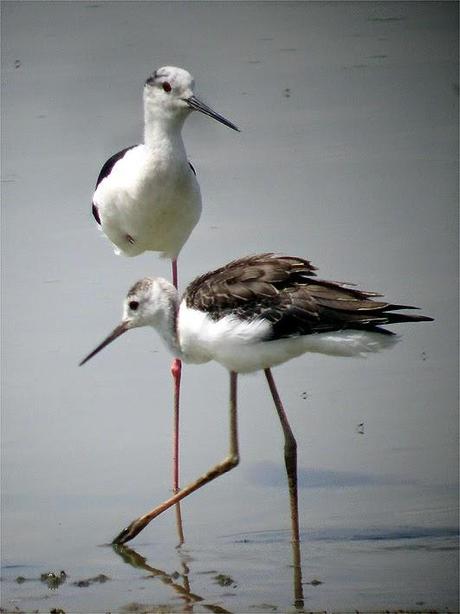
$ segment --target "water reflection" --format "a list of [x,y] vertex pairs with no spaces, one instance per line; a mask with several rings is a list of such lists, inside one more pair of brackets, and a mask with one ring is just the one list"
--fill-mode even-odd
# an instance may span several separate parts
[[[179,611],[188,612],[193,612],[193,604],[200,603],[200,607],[215,613],[227,613],[230,611],[218,605],[203,603],[206,599],[192,592],[189,576],[190,572],[190,559],[178,550],[182,571],[182,573],[176,573],[170,574],[161,569],[153,567],[148,563],[146,558],[142,556],[133,549],[121,544],[113,544],[113,550],[122,558],[124,562],[135,568],[143,569],[149,573],[149,577],[158,578],[162,583],[171,587],[172,591],[178,595],[183,601],[183,608]],[[221,573],[220,577],[225,577]]]
[[[135,568],[147,571],[150,577],[157,578],[164,584],[170,587],[172,592],[183,600],[183,607],[178,611],[193,612],[194,604],[200,603],[200,608],[204,608],[212,612],[221,613],[230,611],[214,603],[204,603],[206,598],[192,591],[192,583],[190,579],[192,558],[179,548],[177,550],[181,572],[169,573],[148,563],[147,559],[132,548],[122,544],[112,544],[113,551],[121,557],[124,562]],[[300,542],[292,540],[292,560],[293,604],[298,611],[303,611],[304,602],[302,580]],[[211,577],[213,581],[223,587],[235,586],[234,580],[228,575],[214,570]]]

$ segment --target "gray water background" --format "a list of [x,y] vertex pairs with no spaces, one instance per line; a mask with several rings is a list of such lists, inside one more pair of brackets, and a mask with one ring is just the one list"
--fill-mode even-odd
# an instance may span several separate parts
[[[455,2],[140,3],[138,2],[2,2],[2,8],[2,565],[2,606],[7,609],[78,612],[122,611],[129,603],[190,607],[173,584],[188,582],[203,602],[237,612],[293,610],[288,502],[283,468],[281,431],[261,374],[240,379],[239,402],[241,464],[236,470],[191,496],[183,504],[186,545],[178,551],[173,512],[158,517],[131,545],[150,567],[166,572],[147,580],[148,569],[125,564],[107,544],[126,523],[170,495],[171,400],[170,359],[153,330],[132,331],[82,369],[77,362],[120,320],[122,297],[135,280],[145,275],[170,276],[170,264],[151,253],[132,259],[116,257],[90,216],[91,195],[100,167],[111,154],[142,139],[142,82],[156,68],[165,64],[183,66],[195,75],[198,95],[242,128],[240,135],[196,113],[187,120],[184,133],[187,150],[197,170],[204,201],[203,216],[179,258],[182,286],[199,274],[243,254],[276,250],[309,258],[326,278],[348,281],[385,294],[392,301],[418,305],[435,323],[398,326],[402,341],[390,351],[362,360],[304,356],[273,371],[299,445],[300,504],[304,582],[320,579],[321,585],[304,584],[307,609],[458,608],[458,286],[458,6]],[[182,484],[188,482],[223,457],[227,449],[228,375],[219,365],[184,368],[182,406]],[[38,580],[41,572],[63,569],[70,575],[67,582],[54,591]],[[71,582],[103,573],[112,580],[80,589]],[[220,572],[235,581],[224,588],[214,578]]]

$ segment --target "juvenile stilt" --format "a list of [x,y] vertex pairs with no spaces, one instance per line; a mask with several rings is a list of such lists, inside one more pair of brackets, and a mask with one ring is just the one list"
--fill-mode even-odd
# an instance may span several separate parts
[[216,478],[234,468],[239,463],[238,437],[237,426],[237,374],[231,371],[230,376],[230,431],[229,452],[226,458],[196,480],[150,511],[132,522],[116,536],[112,543],[115,544],[123,544],[131,540],[152,521],[156,517],[169,508],[177,503],[190,494]]
[[332,355],[345,357],[362,356],[393,347],[399,339],[386,326],[402,323],[431,321],[432,317],[401,312],[415,307],[375,299],[381,295],[352,287],[348,284],[317,278],[315,266],[303,258],[266,253],[241,258],[196,278],[186,289],[181,299],[174,285],[162,278],[143,278],[134,284],[125,298],[122,321],[80,364],[84,364],[110,343],[133,327],[150,326],[155,328],[175,358],[197,364],[215,360],[230,371],[230,451],[228,457],[195,482],[180,490],[164,503],[134,522],[114,540],[120,544],[131,539],[156,516],[211,480],[235,466],[238,461],[236,410],[237,373],[247,373],[263,370],[273,397],[285,438],[285,462],[289,487],[294,565],[297,572],[296,591],[301,599],[299,516],[298,512],[296,443],[274,383],[270,368],[306,353]]
[[291,536],[294,576],[294,584],[295,606],[302,607],[304,602],[303,593],[300,542],[298,504],[297,481],[297,444],[291,429],[270,369],[265,369],[264,371],[268,384],[280,421],[283,430],[285,442],[284,449],[284,454],[288,483],[290,505],[291,523]]

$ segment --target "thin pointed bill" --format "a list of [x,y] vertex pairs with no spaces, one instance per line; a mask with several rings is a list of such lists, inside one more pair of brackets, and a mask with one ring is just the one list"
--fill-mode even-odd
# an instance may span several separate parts
[[105,340],[101,343],[78,364],[81,366],[87,362],[104,348],[112,342],[118,337],[127,331],[130,327],[128,321],[122,321],[109,335]]
[[230,128],[236,131],[240,131],[238,127],[228,120],[216,112],[204,103],[194,96],[185,99],[191,108],[211,117]]

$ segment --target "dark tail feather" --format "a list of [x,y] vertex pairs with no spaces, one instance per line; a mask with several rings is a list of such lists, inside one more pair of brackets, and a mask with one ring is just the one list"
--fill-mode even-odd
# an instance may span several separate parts
[[353,325],[352,328],[359,328],[383,334],[390,335],[396,334],[394,332],[386,329],[382,326],[406,322],[414,322],[433,321],[434,318],[422,315],[414,315],[394,313],[385,313],[381,314],[385,320],[383,323],[382,319],[377,323],[374,319],[374,323],[367,323],[360,325]]
[[387,313],[385,315],[387,319],[387,324],[399,323],[404,322],[415,322],[428,321],[432,321],[435,319],[429,316],[419,315],[406,314],[394,313]]

